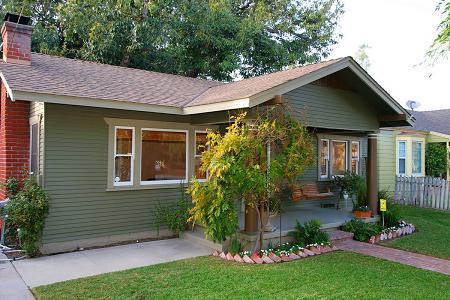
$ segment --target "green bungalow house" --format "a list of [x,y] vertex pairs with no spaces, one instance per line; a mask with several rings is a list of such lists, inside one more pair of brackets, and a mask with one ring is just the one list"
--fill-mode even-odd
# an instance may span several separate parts
[[[317,157],[314,165],[298,181],[317,184],[320,190],[331,185],[331,177],[351,170],[367,177],[369,194],[373,211],[377,212],[377,142],[376,135],[381,127],[408,126],[412,124],[411,115],[350,57],[332,60],[229,83],[198,79],[107,65],[35,53],[31,53],[30,47],[33,28],[27,19],[8,14],[2,28],[3,52],[0,64],[1,89],[0,142],[0,183],[12,176],[19,177],[23,168],[27,168],[50,195],[50,208],[42,238],[42,253],[53,253],[138,239],[163,237],[173,234],[164,230],[158,235],[154,225],[156,205],[178,201],[180,194],[180,182],[186,182],[194,175],[205,176],[198,171],[200,154],[196,145],[203,143],[206,128],[220,129],[227,123],[229,114],[242,110],[250,110],[258,106],[284,102],[301,121],[308,125],[316,140]],[[351,218],[351,212],[321,207],[336,202],[336,196],[320,200],[311,199],[289,204],[284,211],[301,220],[310,217],[320,218],[323,223],[337,224]],[[283,228],[295,225],[283,218]],[[3,189],[0,196],[5,196]]]
[[[425,170],[425,159],[426,145],[430,143],[440,143],[445,145],[447,149],[447,157],[450,152],[450,109],[442,109],[444,110],[422,111],[408,111],[415,119],[414,125],[410,127],[384,128],[380,131],[378,141],[378,180],[379,188],[393,191],[395,187],[395,176],[397,175],[422,177],[426,175]],[[450,168],[443,175],[444,178],[450,178]]]

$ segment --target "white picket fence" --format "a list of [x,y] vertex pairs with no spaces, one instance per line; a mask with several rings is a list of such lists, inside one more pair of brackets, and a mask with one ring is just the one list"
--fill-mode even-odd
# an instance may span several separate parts
[[418,177],[396,176],[395,183],[395,198],[396,202],[401,204],[432,208],[444,210],[450,210],[450,181],[439,178],[427,177]]

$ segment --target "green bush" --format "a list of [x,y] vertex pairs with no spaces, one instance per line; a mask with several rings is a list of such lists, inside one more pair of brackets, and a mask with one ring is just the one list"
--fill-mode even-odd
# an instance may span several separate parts
[[12,240],[18,238],[23,250],[27,252],[28,255],[33,256],[39,254],[39,248],[40,240],[44,226],[45,219],[49,208],[49,198],[45,191],[35,182],[33,178],[28,177],[24,182],[23,188],[10,198],[10,202],[7,204],[6,209],[8,216],[9,239]]
[[387,210],[384,214],[384,223],[385,227],[393,227],[397,226],[399,221],[401,221],[402,217],[401,218],[400,206],[396,203],[394,201],[392,193],[387,190],[382,190],[378,192],[378,198],[387,200]]
[[439,143],[428,143],[426,147],[426,151],[425,166],[426,175],[435,177],[439,177],[446,173],[448,166],[448,162],[447,149],[445,144]]
[[367,241],[370,237],[375,235],[379,233],[380,231],[377,225],[370,223],[366,223],[361,220],[362,219],[357,219],[355,218],[345,223],[342,228],[345,231],[350,232],[354,234],[354,239],[358,240],[359,241]]
[[230,251],[232,255],[234,255],[241,252],[243,249],[243,247],[241,243],[235,238],[234,237],[231,241],[230,246]]
[[317,220],[310,220],[312,221],[306,222],[302,225],[300,222],[296,221],[296,226],[294,231],[289,231],[288,235],[294,238],[298,245],[303,246],[311,244],[316,244],[325,243],[329,242],[329,235],[325,232],[320,229],[321,223]]
[[162,226],[166,226],[175,234],[185,231],[188,225],[188,220],[190,216],[189,211],[191,207],[189,202],[186,198],[185,188],[184,185],[180,185],[180,199],[176,203],[166,204],[159,203],[156,209],[155,220],[155,226],[159,234],[160,229]]

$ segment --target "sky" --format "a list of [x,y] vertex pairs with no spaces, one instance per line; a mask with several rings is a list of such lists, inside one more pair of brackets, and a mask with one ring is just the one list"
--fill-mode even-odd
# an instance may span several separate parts
[[411,100],[420,102],[420,107],[415,110],[430,110],[450,108],[450,95],[449,91],[450,79],[450,59],[441,60],[433,66],[425,62],[425,54],[438,33],[436,29],[442,17],[435,9],[438,0],[342,0],[345,11],[340,20],[339,31],[343,36],[335,47],[329,58],[335,58],[347,56],[354,56],[361,44],[368,44],[371,48],[367,51],[370,61],[369,74],[395,99],[406,108],[406,101]]

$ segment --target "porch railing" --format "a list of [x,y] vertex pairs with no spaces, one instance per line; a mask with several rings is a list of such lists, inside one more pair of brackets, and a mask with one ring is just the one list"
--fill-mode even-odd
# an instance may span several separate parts
[[418,177],[396,176],[395,183],[395,201],[400,204],[439,209],[444,210],[450,210],[450,181],[439,178],[427,177]]

